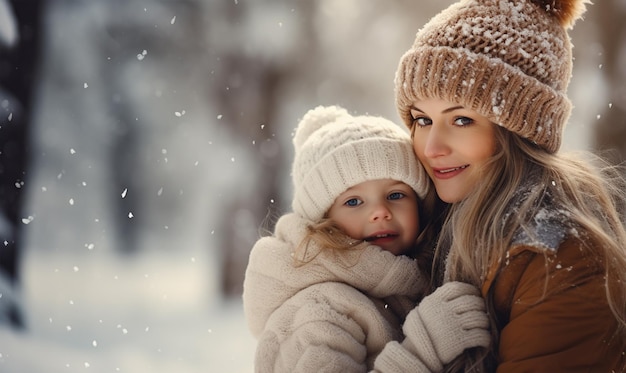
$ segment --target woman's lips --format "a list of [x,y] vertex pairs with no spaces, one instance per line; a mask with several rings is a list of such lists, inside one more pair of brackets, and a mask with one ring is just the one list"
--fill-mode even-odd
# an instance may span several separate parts
[[463,166],[448,168],[432,168],[434,177],[438,179],[447,179],[452,178],[456,176],[465,170],[470,165],[463,165]]

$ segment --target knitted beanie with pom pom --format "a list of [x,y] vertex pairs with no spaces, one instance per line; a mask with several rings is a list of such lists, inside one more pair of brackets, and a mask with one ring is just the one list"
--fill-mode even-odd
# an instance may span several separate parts
[[386,179],[398,180],[407,184],[422,198],[426,195],[430,184],[427,175],[415,156],[410,138],[406,130],[392,122],[381,117],[367,116],[352,116],[343,108],[336,106],[321,106],[307,112],[298,125],[293,141],[295,149],[295,157],[292,170],[294,189],[293,210],[308,219],[318,221],[323,218],[338,196],[350,187],[369,180]]
[[572,71],[572,45],[567,31],[585,11],[586,0],[461,0],[432,18],[417,34],[413,47],[402,56],[395,78],[397,108],[402,118],[410,128],[411,122],[410,108],[416,100],[435,98],[462,105],[536,144],[552,154],[560,148],[564,126],[569,118],[572,106],[566,94]]

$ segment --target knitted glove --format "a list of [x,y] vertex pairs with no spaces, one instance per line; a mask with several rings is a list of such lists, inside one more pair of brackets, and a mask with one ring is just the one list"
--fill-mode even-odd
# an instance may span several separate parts
[[485,309],[485,304],[476,286],[459,282],[451,282],[443,285],[433,293],[423,299],[419,306],[411,311],[405,321],[403,328],[406,338],[401,344],[392,342],[388,344],[376,360],[375,369],[380,372],[399,372],[408,370],[437,372],[468,348],[477,347],[488,347],[490,343],[489,322]]

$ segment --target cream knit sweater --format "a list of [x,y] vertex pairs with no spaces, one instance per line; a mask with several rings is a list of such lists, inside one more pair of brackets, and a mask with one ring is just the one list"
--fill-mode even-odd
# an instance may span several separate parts
[[365,372],[372,369],[374,359],[390,340],[403,340],[401,327],[405,317],[421,298],[427,281],[420,273],[414,260],[405,256],[396,256],[375,246],[371,246],[339,253],[321,250],[313,260],[303,265],[295,265],[292,253],[306,233],[306,221],[295,214],[287,214],[278,221],[274,236],[261,238],[252,249],[244,283],[243,302],[249,329],[258,340],[255,362],[255,372]]

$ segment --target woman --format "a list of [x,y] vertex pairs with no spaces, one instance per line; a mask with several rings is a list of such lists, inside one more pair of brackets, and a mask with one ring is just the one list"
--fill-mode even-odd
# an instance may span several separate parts
[[[438,195],[448,206],[436,247],[433,287],[451,281],[465,281],[480,286],[491,316],[493,342],[492,351],[470,350],[447,366],[447,371],[467,371],[532,372],[599,372],[624,371],[626,344],[626,234],[623,223],[624,183],[617,170],[592,164],[587,154],[581,157],[559,153],[562,131],[571,111],[571,104],[566,95],[571,72],[571,43],[566,31],[585,10],[586,1],[492,0],[462,0],[437,15],[418,32],[413,46],[401,59],[396,76],[396,101],[399,112],[411,131],[416,154],[434,183]],[[411,330],[405,326],[405,343],[389,343],[375,364],[378,370],[385,371],[395,356],[412,353]]]

